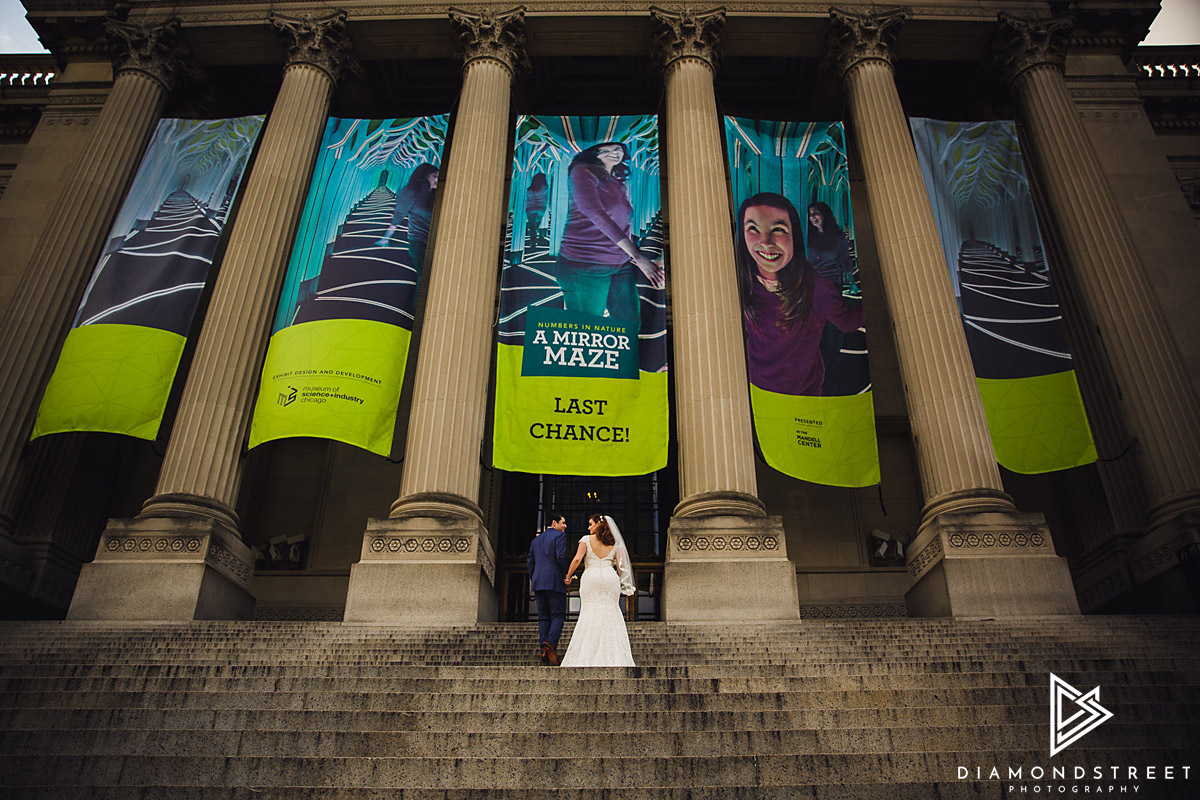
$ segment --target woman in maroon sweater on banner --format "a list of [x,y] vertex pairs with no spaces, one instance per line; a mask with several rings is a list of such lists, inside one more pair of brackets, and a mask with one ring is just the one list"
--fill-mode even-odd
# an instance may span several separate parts
[[565,309],[601,317],[607,309],[611,318],[626,320],[640,326],[640,310],[634,270],[635,265],[654,288],[662,288],[665,280],[663,267],[638,248],[631,240],[632,205],[626,184],[630,172],[628,148],[620,142],[606,142],[586,148],[573,159],[568,171],[570,187],[567,220],[557,260],[557,279],[562,289]]
[[796,246],[802,221],[790,200],[776,193],[759,193],[744,201],[738,211],[738,274],[746,335],[750,382],[761,389],[781,394],[821,396],[825,370],[819,347],[826,320],[843,332],[855,331],[864,323],[861,302],[844,299],[838,286],[828,278],[818,276]]

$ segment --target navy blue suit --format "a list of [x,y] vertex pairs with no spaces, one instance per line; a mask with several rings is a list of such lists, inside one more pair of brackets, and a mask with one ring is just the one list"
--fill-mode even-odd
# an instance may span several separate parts
[[564,583],[565,574],[570,564],[566,543],[566,533],[553,528],[548,528],[530,543],[527,561],[531,583],[537,603],[539,623],[539,642],[547,642],[556,650],[565,619],[567,587]]

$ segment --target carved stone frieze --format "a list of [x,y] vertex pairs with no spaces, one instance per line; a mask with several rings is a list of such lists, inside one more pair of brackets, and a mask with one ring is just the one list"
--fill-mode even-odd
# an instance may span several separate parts
[[203,540],[198,536],[146,535],[107,535],[103,541],[102,548],[110,553],[175,554],[199,552]]
[[652,6],[650,12],[653,24],[653,59],[663,71],[672,63],[681,59],[694,59],[702,62],[715,72],[719,59],[718,48],[719,38],[726,22],[726,11],[723,6],[698,13],[687,7],[674,11]]
[[230,550],[211,539],[206,557],[207,564],[236,582],[246,587],[249,586],[253,573],[253,562],[244,560]]
[[194,79],[198,73],[189,63],[190,52],[179,34],[181,25],[179,19],[173,18],[155,25],[125,22],[109,18],[105,24],[114,56],[114,68],[116,72],[137,71],[144,73],[159,81],[167,91],[171,91],[184,76]]
[[474,60],[489,59],[501,62],[514,74],[529,70],[531,66],[525,48],[525,10],[522,5],[506,11],[499,12],[488,9],[472,11],[452,7],[449,11],[450,18],[456,29],[461,49],[461,56],[464,66]]
[[1096,608],[1106,601],[1129,591],[1131,587],[1128,576],[1122,572],[1116,572],[1091,585],[1078,591],[1078,597],[1081,608],[1086,611]]
[[773,551],[779,549],[779,539],[774,536],[758,536],[754,535],[742,536],[737,535],[725,536],[694,536],[687,535],[679,537],[677,544],[678,549],[683,552],[726,551],[738,552]]
[[877,13],[863,14],[831,8],[829,12],[831,20],[826,49],[826,67],[841,75],[860,62],[872,60],[883,60],[892,65],[893,61],[892,48],[901,27],[912,14],[908,8],[895,8]]
[[29,583],[31,573],[29,568],[0,554],[0,583],[18,588],[23,592]]
[[386,554],[439,555],[461,554],[468,552],[471,548],[472,543],[470,538],[465,536],[393,535],[378,535],[370,537],[368,546],[371,552],[382,555]]
[[327,73],[335,83],[345,71],[357,75],[362,73],[362,68],[353,52],[353,48],[346,26],[347,14],[343,10],[321,16],[311,15],[294,17],[273,12],[267,18],[282,40],[286,49],[285,64],[289,67],[296,64],[306,64],[317,67]]
[[871,604],[842,604],[800,605],[800,615],[802,619],[844,619],[867,618],[891,618],[907,616],[907,609],[905,603],[875,603]]
[[1043,64],[1049,64],[1061,70],[1065,62],[1065,55],[1073,22],[1070,17],[1058,17],[1046,20],[1027,20],[1002,12],[998,16],[1000,23],[993,47],[996,52],[998,65],[1010,82],[1030,68]]
[[940,558],[944,555],[944,550],[941,537],[936,535],[929,542],[927,546],[917,552],[909,563],[909,572],[914,580],[919,577],[926,571]]
[[980,532],[970,531],[955,531],[948,534],[947,539],[951,547],[956,549],[973,548],[1045,547],[1047,539],[1043,533],[1019,530],[1011,531],[995,531],[989,530]]
[[1142,581],[1175,566],[1180,563],[1179,552],[1192,541],[1190,535],[1183,533],[1161,545],[1147,554],[1135,560],[1132,565],[1135,580]]

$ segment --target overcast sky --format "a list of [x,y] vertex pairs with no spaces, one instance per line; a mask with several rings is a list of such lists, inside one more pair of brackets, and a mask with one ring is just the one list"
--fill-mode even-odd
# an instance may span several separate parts
[[[1161,45],[1178,44],[1200,44],[1200,0],[1162,0],[1163,11],[1158,15],[1145,43]],[[0,0],[0,53],[16,53],[45,52],[32,29],[25,20],[25,11],[19,0]]]

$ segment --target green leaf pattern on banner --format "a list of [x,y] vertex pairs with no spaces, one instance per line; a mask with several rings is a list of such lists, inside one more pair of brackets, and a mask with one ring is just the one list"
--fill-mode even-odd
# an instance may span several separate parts
[[125,434],[150,441],[156,438],[174,377],[186,340],[177,334],[159,329],[129,325],[94,324],[74,329],[69,332],[56,369],[48,385],[34,426],[33,439],[48,434],[75,431],[94,431]]
[[1042,376],[1000,380],[976,378],[998,462],[1007,469],[1025,474],[1039,474],[1096,462],[1097,457],[1074,370]]
[[[494,426],[494,465],[504,470],[569,475],[620,476],[648,474],[666,464],[668,435],[667,373],[641,373],[639,380],[595,378],[569,378],[521,375],[524,346],[497,345],[496,416]],[[571,398],[580,401],[572,407]]]
[[880,477],[873,405],[870,393],[852,396],[816,397],[779,394],[750,385],[755,429],[763,456],[768,465],[786,474],[800,477],[808,481],[832,486],[861,487],[879,483]]
[[410,332],[402,327],[369,320],[336,319],[308,322],[283,329],[272,336],[253,419],[249,447],[277,439],[299,436],[327,438],[360,447],[380,455],[389,456],[395,419],[407,357]]

